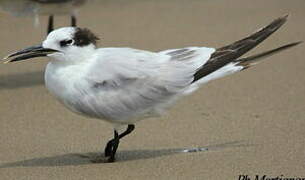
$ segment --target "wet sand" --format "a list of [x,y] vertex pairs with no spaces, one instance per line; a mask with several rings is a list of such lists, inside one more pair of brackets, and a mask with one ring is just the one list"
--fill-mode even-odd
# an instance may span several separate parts
[[[255,67],[234,75],[211,82],[192,95],[180,101],[163,117],[139,122],[134,133],[122,140],[118,151],[116,163],[92,164],[85,156],[94,157],[103,150],[105,144],[112,136],[112,126],[99,120],[89,120],[69,112],[49,94],[43,85],[43,73],[47,60],[39,59],[0,66],[0,179],[91,179],[238,179],[239,174],[276,176],[295,177],[305,177],[304,165],[305,153],[305,73],[304,44],[295,48],[273,56]],[[246,1],[242,0],[226,1],[167,0],[143,1],[106,0],[93,5],[89,4],[79,11],[79,26],[90,28],[101,37],[100,46],[125,46],[156,51],[164,49],[188,46],[206,46],[219,47],[239,39],[265,25],[274,19],[287,13],[291,14],[288,23],[252,53],[275,47],[293,41],[305,40],[305,0],[268,0]],[[1,32],[0,37],[0,57],[5,56],[9,52],[31,45],[37,44],[44,38],[46,29],[46,17],[41,17],[41,24],[35,29],[32,17],[17,18],[0,11]],[[178,153],[181,148],[206,147],[207,151],[192,153]],[[62,16],[55,18],[56,27],[63,26],[69,23],[69,17]]]

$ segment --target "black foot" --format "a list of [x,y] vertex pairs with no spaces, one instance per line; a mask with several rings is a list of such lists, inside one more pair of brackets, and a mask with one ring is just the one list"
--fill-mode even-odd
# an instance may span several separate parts
[[[115,155],[119,144],[120,138],[119,140],[119,136],[117,132],[118,131],[114,131],[114,139],[108,142],[110,142],[110,152],[106,152],[110,154],[107,155],[110,156],[108,160],[108,162],[114,162],[115,160]],[[107,144],[108,146],[108,143]]]
[[105,157],[109,157],[110,156],[112,151],[113,151],[113,146],[114,148],[115,142],[113,138],[112,140],[108,141],[108,142],[105,149],[104,154],[105,152]]
[[76,27],[77,25],[77,20],[75,16],[73,15],[71,15],[71,25],[72,27]]
[[54,24],[53,15],[50,15],[48,21],[48,25],[47,34],[48,34],[54,30]]
[[109,157],[108,162],[114,162],[115,160],[115,156],[120,140],[120,139],[129,134],[135,129],[135,126],[132,124],[127,126],[129,127],[123,133],[119,135],[116,130],[115,132],[114,130],[114,139],[110,140],[107,144],[104,151],[105,157]]

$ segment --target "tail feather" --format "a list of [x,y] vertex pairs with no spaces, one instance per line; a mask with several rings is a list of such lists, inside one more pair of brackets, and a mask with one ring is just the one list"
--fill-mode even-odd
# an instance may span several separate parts
[[231,62],[243,60],[246,66],[246,61],[251,62],[249,59],[251,57],[253,63],[253,58],[261,58],[270,55],[298,44],[292,43],[270,51],[253,56],[248,57],[248,60],[242,59],[236,60],[240,57],[255,47],[267,38],[273,33],[281,27],[287,20],[288,14],[275,20],[268,25],[247,37],[241,40],[235,42],[231,44],[217,49],[211,56],[207,63],[206,63],[194,74],[194,78],[193,83],[200,79],[212,73],[226,65]]
[[238,59],[233,62],[238,62],[240,63],[236,64],[244,67],[244,69],[246,69],[253,65],[257,64],[257,62],[265,58],[280,52],[286,50],[299,44],[303,42],[302,41],[291,43],[280,47],[267,51],[251,56],[243,58]]

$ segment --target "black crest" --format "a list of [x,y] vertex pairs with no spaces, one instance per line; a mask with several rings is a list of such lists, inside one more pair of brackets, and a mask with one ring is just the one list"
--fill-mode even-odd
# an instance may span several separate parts
[[88,29],[86,28],[76,28],[76,31],[74,35],[74,38],[73,38],[75,42],[74,44],[78,46],[85,46],[91,44],[92,44],[96,45],[98,40],[100,39],[93,33]]

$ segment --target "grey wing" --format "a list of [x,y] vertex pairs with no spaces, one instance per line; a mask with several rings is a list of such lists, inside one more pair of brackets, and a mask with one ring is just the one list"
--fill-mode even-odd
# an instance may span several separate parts
[[156,57],[152,56],[147,57],[139,55],[137,56],[142,58],[129,59],[127,63],[122,62],[110,61],[108,65],[101,66],[103,74],[113,74],[105,79],[98,77],[87,80],[91,88],[84,90],[83,96],[79,106],[81,111],[86,114],[91,114],[96,117],[101,117],[110,120],[117,120],[118,122],[125,123],[132,119],[136,119],[144,117],[158,115],[166,110],[177,98],[181,97],[183,93],[193,81],[193,76],[199,67],[206,62],[214,51],[212,48],[200,48],[193,47],[187,48],[164,51],[157,53]]
[[128,123],[132,120],[136,120],[139,118],[143,118],[149,116],[155,116],[159,114],[163,108],[161,108],[162,104],[166,104],[174,97],[177,92],[171,90],[158,83],[154,83],[154,79],[149,77],[145,78],[129,78],[121,76],[111,80],[106,80],[102,82],[90,82],[91,88],[82,91],[82,98],[79,99],[78,105],[73,107],[79,107],[78,111],[84,114],[89,115],[93,117],[99,118],[103,118],[110,121],[114,120],[118,123]]

